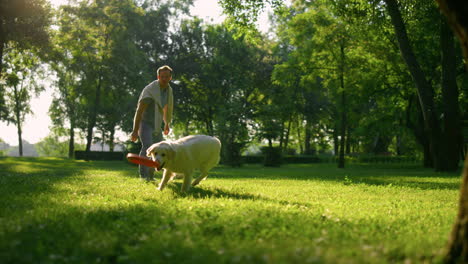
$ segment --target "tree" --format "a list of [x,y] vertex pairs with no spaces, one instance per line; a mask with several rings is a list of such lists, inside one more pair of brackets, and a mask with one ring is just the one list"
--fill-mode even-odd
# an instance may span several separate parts
[[[77,124],[83,111],[79,103],[79,88],[78,81],[69,66],[70,61],[67,60],[65,56],[51,63],[51,65],[57,76],[56,86],[58,90],[52,101],[49,111],[49,115],[55,128],[63,128],[68,127],[68,157],[73,159],[75,148],[75,130],[78,126]],[[47,139],[53,139],[56,137],[52,135]],[[65,124],[68,120],[68,125]],[[50,152],[44,151],[42,151],[48,153]]]
[[[39,48],[45,48],[48,44],[48,30],[50,23],[51,16],[50,12],[50,8],[45,0],[2,0],[0,3],[0,80],[5,80],[5,68],[8,69],[4,64],[4,58],[10,51],[19,52],[23,50],[30,50],[34,47]],[[8,113],[3,95],[5,94],[4,85],[0,85],[0,120],[7,120]],[[42,56],[46,52],[36,54]],[[14,47],[14,51],[11,47]]]
[[[97,126],[108,139],[108,143],[113,146],[115,131],[119,128],[125,131],[131,130],[131,122],[139,92],[154,76],[156,67],[151,67],[161,62],[160,56],[165,52],[155,52],[163,49],[165,39],[172,5],[157,1],[146,1],[139,7],[131,0],[121,1],[107,0],[101,1],[80,2],[76,5],[70,6],[61,6],[59,21],[59,34],[57,34],[57,53],[62,54],[57,60],[63,73],[59,77],[64,85],[60,89],[61,98],[59,102],[72,111],[67,115],[72,127],[71,132],[75,126],[86,131],[86,150],[89,151],[94,137],[94,130]],[[80,114],[72,118],[71,112]],[[155,10],[156,2],[162,4]]]
[[[466,1],[460,0],[436,0],[440,9],[447,19],[453,31],[457,36],[462,48],[465,59],[468,59],[468,21],[466,17],[466,13],[468,9],[468,5]],[[468,60],[466,60],[465,64],[468,68]]]
[[[39,142],[34,145],[39,156],[52,157],[70,157],[69,150],[70,149],[69,142],[66,138],[68,133],[65,128],[54,127],[49,135],[44,138]],[[84,150],[85,146],[81,144],[73,147],[79,150]]]
[[36,80],[38,79],[39,59],[31,50],[23,50],[20,54],[15,47],[7,47],[8,54],[5,59],[5,63],[9,70],[6,73],[6,93],[6,105],[9,115],[8,119],[17,127],[19,155],[23,156],[22,126],[26,115],[32,113],[30,105],[30,100],[33,94],[37,96],[44,89]]
[[[463,180],[461,185],[458,215],[452,230],[444,259],[445,263],[455,263],[468,262],[468,232],[468,220],[467,222],[468,214],[468,155],[465,159],[463,174]],[[466,63],[468,60],[468,22],[466,19],[466,10],[468,10],[468,4],[466,1],[458,0],[438,0],[439,6],[442,11],[446,16],[453,30],[459,38],[465,59],[465,69],[468,68]]]
[[[348,120],[351,107],[356,99],[349,100],[348,98],[361,98],[357,93],[352,97],[347,96],[351,93],[350,87],[356,86],[363,74],[359,69],[359,65],[363,65],[367,59],[363,50],[359,50],[359,41],[355,36],[358,30],[351,27],[344,22],[327,3],[318,1],[311,3],[303,1],[297,1],[294,6],[296,15],[289,20],[285,36],[290,39],[291,50],[288,61],[283,64],[285,68],[282,75],[291,74],[298,77],[300,81],[296,83],[301,86],[299,94],[304,94],[301,101],[304,105],[303,112],[308,124],[312,125],[314,116],[312,106],[316,107],[316,118],[323,113],[329,113],[331,116],[330,120],[337,120],[331,122],[330,129],[335,144],[335,153],[339,153],[339,167],[343,168],[347,142],[350,142],[351,130]],[[310,131],[306,130],[306,142],[310,142]],[[318,131],[324,128],[317,127]],[[318,97],[317,101],[312,97]]]
[[[98,114],[96,125],[104,137],[100,139],[103,143],[108,143],[111,151],[113,152],[116,130],[120,128],[125,130],[129,120],[133,121],[136,97],[134,93],[146,85],[151,75],[155,76],[155,70],[146,72],[142,73],[141,67],[146,68],[150,61],[139,47],[139,33],[142,27],[144,27],[145,10],[137,6],[131,1],[118,1],[116,4],[111,3],[112,10],[106,13],[113,19],[113,23],[120,25],[114,29],[111,36],[112,44],[108,60],[108,70],[106,74],[106,84],[103,88],[104,97],[102,98],[101,109]],[[167,19],[168,13],[162,16],[164,17],[158,19]]]
[[168,52],[172,62],[171,64],[177,71],[174,78],[178,81],[170,85],[174,85],[174,107],[175,119],[173,132],[178,136],[181,135],[186,136],[197,127],[204,133],[210,135],[214,135],[213,120],[214,110],[217,106],[213,103],[218,95],[217,90],[208,89],[214,81],[204,69],[208,64],[209,55],[206,40],[207,36],[206,27],[202,24],[202,20],[195,18],[195,19],[182,21],[178,31],[171,35],[172,44]]
[[[459,129],[458,116],[458,95],[457,88],[454,81],[453,76],[449,76],[450,69],[444,70],[444,81],[443,85],[444,89],[445,109],[444,114],[447,121],[443,131],[438,119],[436,106],[434,102],[434,90],[428,80],[415,55],[407,33],[405,24],[402,18],[397,0],[384,0],[394,28],[402,55],[412,76],[418,92],[418,96],[423,115],[424,127],[429,139],[431,153],[433,157],[435,169],[439,171],[452,171],[458,169],[458,158],[453,159],[454,156],[458,156],[460,148],[460,137],[456,134]],[[443,35],[444,68],[449,67],[453,60],[453,47],[448,47],[453,44],[449,43],[451,36]]]
[[226,13],[231,17],[236,18],[233,20],[235,24],[239,25],[243,28],[252,29],[254,28],[254,24],[258,19],[260,13],[265,9],[267,5],[271,5],[278,14],[285,14],[284,5],[282,0],[265,0],[261,1],[239,0],[220,0],[219,2]]
[[199,19],[194,20],[182,22],[181,29],[172,36],[172,47],[170,51],[174,67],[179,69],[180,73],[174,78],[178,89],[175,89],[175,110],[177,123],[181,126],[183,133],[205,133],[219,137],[223,143],[222,156],[223,161],[235,165],[239,165],[241,150],[249,140],[248,126],[253,124],[254,110],[259,94],[259,87],[270,83],[269,74],[265,74],[266,68],[271,66],[266,66],[265,61],[267,56],[260,47],[255,44],[259,36],[254,31],[247,34],[240,33],[226,24],[222,25],[203,25]]

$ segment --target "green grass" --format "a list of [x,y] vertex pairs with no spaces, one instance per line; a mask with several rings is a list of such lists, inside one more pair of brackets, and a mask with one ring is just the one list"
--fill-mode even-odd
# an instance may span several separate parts
[[0,163],[0,263],[405,263],[438,262],[442,250],[445,245],[457,212],[460,173],[438,173],[412,165],[350,165],[345,169],[337,169],[334,164],[287,165],[280,168],[265,168],[258,165],[251,165],[240,168],[216,167],[206,181],[186,194],[180,193],[181,180],[173,182],[162,192],[156,190],[156,183],[143,183],[137,176],[137,168],[124,162],[89,162],[48,158],[1,158]]

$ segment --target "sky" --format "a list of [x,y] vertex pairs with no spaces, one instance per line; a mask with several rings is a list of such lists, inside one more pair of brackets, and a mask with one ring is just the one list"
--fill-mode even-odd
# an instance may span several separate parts
[[[32,144],[34,144],[40,141],[44,138],[49,135],[49,128],[51,125],[51,121],[48,115],[48,110],[52,100],[53,91],[53,87],[46,87],[46,90],[37,97],[33,98],[30,103],[33,113],[26,116],[26,117],[22,130],[22,138]],[[195,0],[194,3],[190,10],[191,14],[199,17],[210,23],[215,24],[221,23],[225,17],[222,13],[222,8],[218,5],[217,0]],[[7,125],[7,123],[0,121],[0,139],[12,146],[18,146],[18,141],[17,128],[12,124]],[[266,32],[268,29],[268,12],[263,12],[257,25],[261,31]],[[48,0],[55,6],[66,3],[66,0]]]

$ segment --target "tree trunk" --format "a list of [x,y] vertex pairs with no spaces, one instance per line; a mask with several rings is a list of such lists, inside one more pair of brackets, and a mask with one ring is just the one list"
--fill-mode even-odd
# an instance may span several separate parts
[[456,221],[454,225],[451,233],[449,238],[449,242],[446,250],[446,254],[444,258],[444,263],[468,263],[468,196],[468,155],[465,160],[463,174],[463,181],[461,187],[459,202],[459,209]]
[[300,123],[299,119],[295,119],[298,121],[297,124],[298,122],[297,127],[297,131],[298,141],[300,142],[298,142],[300,150],[300,152],[298,153],[303,154],[304,154],[304,149],[302,144],[301,143],[301,131],[299,123]]
[[372,151],[374,154],[379,155],[385,154],[389,152],[388,149],[391,142],[391,138],[383,136],[379,134],[378,136],[377,134],[375,141]]
[[[429,141],[427,136],[424,132],[424,121],[422,116],[420,104],[416,104],[416,110],[413,110],[414,95],[409,97],[408,102],[408,106],[406,110],[406,125],[413,133],[417,142],[422,146],[423,150],[423,166],[426,168],[433,168],[433,162],[432,155],[430,150]],[[411,112],[417,112],[416,122],[411,121]]]
[[443,12],[446,17],[449,24],[453,31],[457,36],[460,42],[464,57],[465,57],[465,68],[468,72],[468,19],[467,15],[468,11],[468,4],[466,0],[437,0],[439,5],[439,9]]
[[418,106],[418,114],[419,112],[417,123],[413,128],[413,132],[416,138],[416,139],[422,147],[423,149],[423,166],[426,168],[434,168],[434,163],[433,156],[431,152],[430,141],[428,136],[425,132],[424,126],[424,122],[419,103]]
[[291,114],[288,122],[288,126],[286,132],[285,140],[283,149],[283,153],[286,153],[287,151],[288,146],[289,142],[289,137],[291,129],[293,114]]
[[110,152],[114,152],[114,142],[115,130],[115,126],[111,129],[110,133],[108,143],[109,141],[109,150]]
[[341,135],[340,142],[340,148],[339,153],[338,168],[344,168],[345,166],[345,157],[344,159],[345,151],[345,138],[347,122],[346,107],[346,97],[344,83],[344,73],[345,67],[344,65],[345,61],[344,44],[341,44],[340,49],[341,55],[340,80],[342,92],[341,93],[341,118],[340,137]]
[[89,114],[88,118],[87,137],[86,152],[90,152],[91,145],[93,140],[93,130],[96,124],[97,116],[99,109],[101,90],[102,74],[99,74],[99,77],[98,82],[96,88],[95,99],[93,107]]
[[22,158],[23,155],[22,132],[21,122],[20,121],[17,125],[18,142],[19,146],[18,144],[19,150],[19,156],[21,156]]
[[20,96],[20,91],[18,91],[18,89],[17,84],[14,84],[14,100],[15,122],[17,127],[18,143],[19,152],[19,156],[23,156],[22,134],[22,127],[21,112],[20,101],[21,103]]
[[346,131],[346,144],[345,153],[349,155],[351,152],[351,139],[350,141],[351,130],[349,126],[347,126]]
[[[458,215],[451,234],[444,259],[445,263],[468,263],[468,154],[465,158],[463,177],[463,181],[461,186]],[[465,60],[465,70],[468,70],[468,20],[466,15],[468,10],[468,3],[464,0],[437,0],[440,8],[447,18],[452,28],[460,40]]]
[[207,125],[208,135],[213,136],[214,136],[214,131],[213,118],[214,120],[213,115],[214,115],[213,113],[214,111],[212,107],[210,107],[209,110],[209,118],[207,122],[208,123]]
[[71,159],[74,157],[74,133],[75,123],[73,118],[71,118],[70,122],[69,139],[68,157]]
[[[0,79],[1,79],[3,72],[3,57],[4,49],[6,42],[6,33],[4,27],[4,22],[2,18],[0,16]],[[4,10],[0,10],[0,14],[3,14]]]
[[282,122],[281,126],[281,130],[279,143],[279,147],[282,148],[284,141],[284,136],[285,132],[284,134],[285,128],[285,122]]
[[[5,34],[6,34],[4,27],[4,22],[2,18],[0,16],[0,80],[4,79],[3,78],[3,58],[4,50],[6,43],[6,38]],[[3,85],[0,85],[0,120],[7,119],[8,115],[8,110],[7,112],[6,106],[5,89]],[[1,14],[5,11],[0,9],[0,14]]]
[[339,155],[339,147],[338,130],[338,123],[336,122],[334,122],[334,129],[333,133],[334,153],[335,156]]
[[434,105],[433,88],[427,80],[424,73],[421,68],[412,49],[400,11],[396,0],[384,0],[394,28],[399,45],[400,51],[416,86],[424,120],[424,127],[429,139],[431,151],[433,157],[435,169],[438,171],[444,170],[446,166],[443,162],[444,155],[441,151],[441,145],[444,143],[440,140],[442,136]]
[[205,124],[205,128],[207,132],[208,135],[213,136],[214,134],[213,117],[213,112],[211,108],[211,106],[208,110],[208,115],[204,122]]
[[445,142],[443,146],[445,149],[446,166],[445,170],[450,171],[454,171],[458,169],[459,161],[459,155],[462,143],[462,139],[458,99],[459,93],[456,78],[456,61],[454,39],[444,17],[441,17],[441,48],[442,52],[441,56],[442,60],[442,96],[444,119],[443,118],[444,134],[442,138]]
[[[74,105],[73,100],[70,99],[70,95],[69,94],[68,89],[64,88],[66,89],[61,89],[61,93],[62,93],[64,98],[67,115],[70,121],[69,139],[68,156],[70,159],[74,158],[74,142],[75,144],[74,135],[75,135],[74,130],[76,126],[76,120],[75,109]],[[65,76],[66,79],[67,77],[68,72]]]
[[305,117],[307,118],[306,120],[305,135],[304,150],[304,154],[308,154],[307,155],[311,154],[311,136],[312,138],[311,124],[310,117]]
[[401,134],[402,134],[401,130],[403,122],[401,117],[400,119],[399,117],[399,130],[395,138],[396,140],[396,155],[399,156],[403,155],[402,148],[401,149],[402,143],[402,139]]

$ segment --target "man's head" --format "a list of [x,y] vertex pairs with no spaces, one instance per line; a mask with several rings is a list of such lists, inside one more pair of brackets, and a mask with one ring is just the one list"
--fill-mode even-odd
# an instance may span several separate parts
[[165,65],[157,69],[157,77],[161,86],[165,88],[172,79],[172,68],[166,65]]

